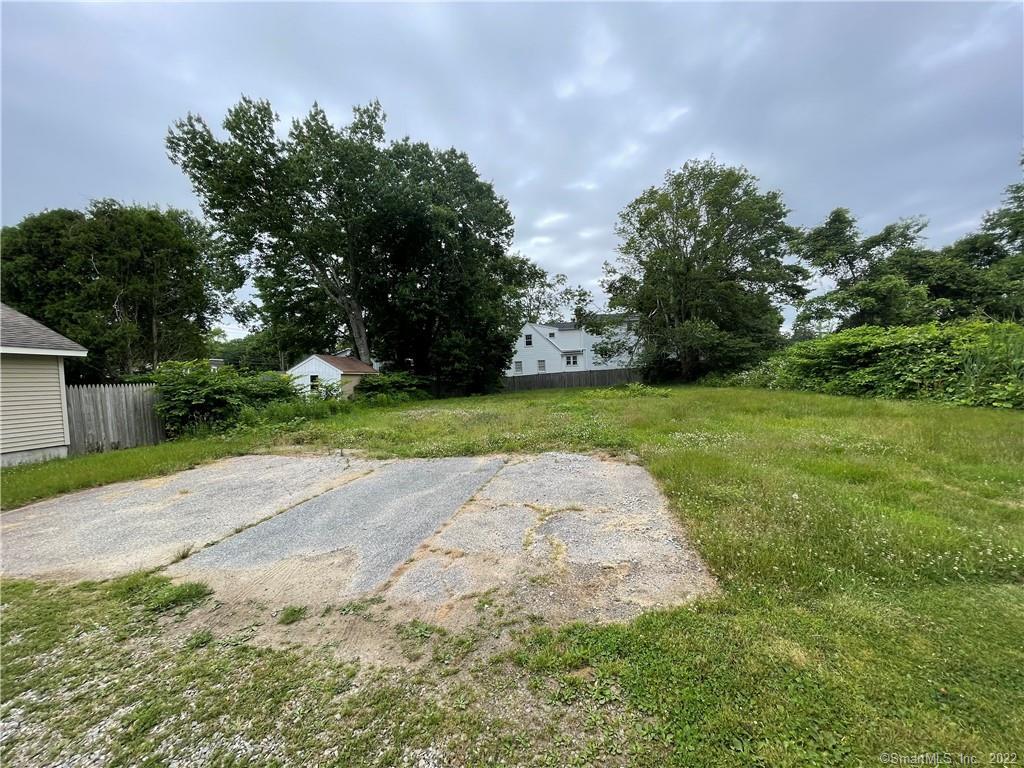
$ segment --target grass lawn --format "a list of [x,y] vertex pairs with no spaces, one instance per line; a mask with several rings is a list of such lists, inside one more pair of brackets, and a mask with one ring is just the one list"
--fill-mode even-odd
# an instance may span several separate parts
[[[1002,753],[1024,753],[1024,414],[783,392],[685,387],[627,396],[621,391],[554,391],[431,402],[384,409],[369,409],[225,440],[211,439],[57,462],[3,473],[4,506],[61,491],[172,470],[230,453],[287,445],[363,449],[376,456],[438,456],[550,450],[594,450],[634,457],[653,473],[723,587],[723,596],[677,609],[650,613],[627,625],[525,628],[511,650],[489,655],[473,652],[482,635],[451,636],[425,625],[406,628],[426,656],[416,671],[359,668],[335,660],[329,647],[271,649],[209,631],[171,643],[165,626],[205,595],[200,585],[170,586],[159,574],[67,587],[12,581],[3,585],[3,717],[19,726],[0,748],[5,764],[37,764],[82,753],[124,765],[206,761],[216,765],[313,764],[360,765],[879,765],[881,754],[962,753],[990,765]],[[296,606],[289,630],[314,621]]]

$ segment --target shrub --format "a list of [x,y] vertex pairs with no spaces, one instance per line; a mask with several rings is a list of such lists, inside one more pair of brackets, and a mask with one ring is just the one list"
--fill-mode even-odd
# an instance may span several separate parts
[[995,323],[977,321],[888,328],[863,326],[794,345],[749,371],[707,382],[774,389],[799,389],[835,394],[907,399],[929,399],[969,405],[1024,409],[1024,327],[1013,323]]
[[306,394],[306,398],[312,400],[321,400],[328,401],[346,399],[342,393],[341,382],[325,381],[320,381],[316,389],[312,390]]
[[363,376],[355,387],[354,394],[356,398],[374,404],[388,404],[431,398],[429,390],[430,383],[427,378],[404,372],[397,372]]
[[245,375],[228,366],[213,370],[206,361],[170,361],[162,363],[150,377],[157,389],[156,409],[169,436],[177,436],[191,428],[234,424],[245,406],[258,407],[274,402],[299,398],[287,375],[274,372]]
[[241,412],[238,419],[239,424],[250,426],[257,426],[263,424],[277,424],[293,421],[297,419],[312,420],[324,418],[351,411],[353,407],[352,403],[346,400],[319,399],[314,397],[274,401],[261,407],[246,406]]

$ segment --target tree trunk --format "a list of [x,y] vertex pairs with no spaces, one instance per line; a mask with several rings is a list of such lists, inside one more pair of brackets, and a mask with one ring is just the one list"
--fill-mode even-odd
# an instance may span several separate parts
[[342,304],[343,309],[345,310],[356,351],[358,359],[368,364],[372,363],[367,333],[361,305],[355,299],[347,298]]
[[152,360],[153,370],[155,371],[159,364],[158,343],[158,325],[156,315],[156,301],[154,300],[152,309],[151,326],[152,354]]

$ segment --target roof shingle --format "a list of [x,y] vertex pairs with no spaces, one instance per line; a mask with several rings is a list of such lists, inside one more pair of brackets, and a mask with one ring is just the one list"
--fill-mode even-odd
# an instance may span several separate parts
[[0,303],[0,346],[10,350],[25,349],[51,350],[71,353],[78,357],[87,353],[86,348],[69,339],[5,304]]
[[338,356],[321,354],[317,354],[316,357],[334,367],[344,373],[355,374],[360,374],[379,373],[372,366],[353,357],[347,356]]

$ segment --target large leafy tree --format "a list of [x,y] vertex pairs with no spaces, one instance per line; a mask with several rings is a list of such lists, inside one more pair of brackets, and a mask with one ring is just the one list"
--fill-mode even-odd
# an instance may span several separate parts
[[803,297],[806,269],[786,262],[796,231],[785,222],[788,211],[777,191],[761,192],[755,177],[742,167],[728,167],[713,160],[690,160],[680,170],[668,172],[662,185],[649,188],[621,212],[616,234],[621,238],[618,261],[606,265],[604,287],[610,296],[609,307],[632,315],[632,332],[641,345],[640,362],[654,376],[692,379],[710,371],[735,369],[757,361],[781,344],[781,304]]
[[465,154],[452,150],[441,151],[408,139],[388,144],[384,142],[384,115],[378,103],[356,109],[350,125],[336,129],[317,105],[281,139],[276,134],[277,117],[267,102],[243,99],[224,119],[225,138],[219,140],[200,117],[190,115],[173,126],[167,140],[170,156],[192,180],[208,215],[239,257],[250,256],[261,296],[272,301],[283,286],[314,284],[338,306],[358,357],[368,361],[371,356],[433,378],[438,391],[473,391],[493,387],[510,357],[528,277],[525,263],[507,253],[514,225],[506,203],[479,176]]
[[3,229],[2,246],[4,301],[89,348],[86,360],[68,360],[67,374],[70,381],[105,381],[152,369],[163,360],[201,357],[205,353],[207,336],[218,318],[229,306],[231,292],[241,284],[242,274],[202,223],[184,211],[123,205],[109,199],[93,202],[85,212],[60,209],[29,216],[15,226]]
[[356,109],[352,123],[337,129],[316,104],[303,120],[294,120],[286,138],[277,138],[278,117],[268,102],[244,98],[229,110],[223,124],[227,138],[217,139],[202,117],[190,114],[172,126],[167,139],[168,155],[190,178],[206,212],[238,258],[251,257],[256,268],[266,274],[287,272],[296,263],[313,274],[320,288],[342,309],[359,358],[369,362],[370,352],[363,295],[363,276],[370,274],[374,243],[366,235],[365,224],[372,215],[383,145],[383,112],[378,104]]
[[863,237],[848,209],[835,209],[823,224],[804,233],[799,250],[804,260],[834,284],[830,290],[805,302],[798,317],[799,328],[816,323],[836,330],[864,325],[892,326],[911,325],[982,315],[1000,319],[1019,318],[1024,310],[1024,258],[1020,251],[1019,213],[1013,209],[1024,201],[1024,194],[1015,197],[1010,190],[1005,207],[988,215],[983,231],[971,234],[940,250],[919,247],[924,224],[920,219],[905,220],[889,225],[873,236]]
[[466,155],[455,150],[436,151],[424,143],[402,140],[391,145],[384,151],[374,215],[367,218],[366,231],[374,243],[373,269],[364,282],[367,304],[370,308],[368,326],[380,356],[400,367],[433,378],[438,392],[486,391],[495,387],[512,354],[512,345],[522,323],[521,298],[527,287],[530,263],[508,253],[514,223],[505,201],[497,197],[491,185],[481,180]]

